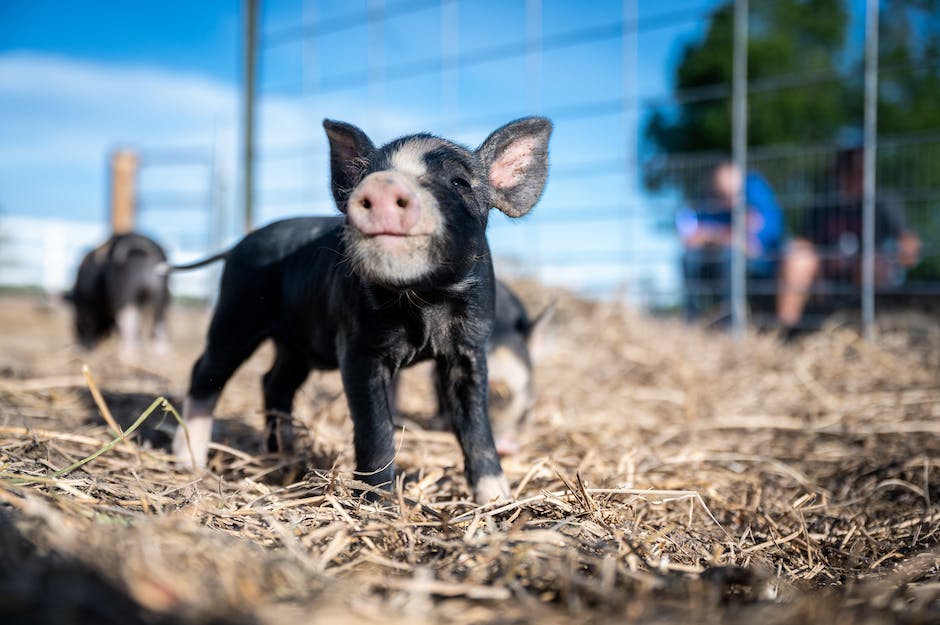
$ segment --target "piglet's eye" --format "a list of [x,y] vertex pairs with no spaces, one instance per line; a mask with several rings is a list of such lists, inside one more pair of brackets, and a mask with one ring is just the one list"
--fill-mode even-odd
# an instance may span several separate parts
[[459,190],[470,190],[471,186],[469,181],[462,177],[458,176],[451,179],[451,185],[455,188]]

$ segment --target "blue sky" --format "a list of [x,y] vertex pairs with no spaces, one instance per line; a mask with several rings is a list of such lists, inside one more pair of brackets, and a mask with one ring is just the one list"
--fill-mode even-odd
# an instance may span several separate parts
[[4,0],[0,5],[0,51],[28,50],[109,65],[133,65],[158,67],[198,74],[232,84],[237,81],[240,62],[237,52],[240,29],[240,3],[232,0],[167,0],[160,2],[117,2],[113,0],[84,0],[80,2],[63,2],[56,0]]
[[[543,51],[539,66],[528,54],[488,60],[458,69],[429,68],[405,79],[380,80],[400,67],[452,53],[471,57],[494,46],[513,46],[527,37],[526,0],[477,0],[434,5],[390,19],[378,30],[365,25],[324,34],[316,39],[271,45],[271,39],[302,23],[329,22],[368,9],[368,1],[262,0],[257,224],[288,215],[333,212],[327,187],[326,151],[320,122],[325,116],[357,123],[379,143],[410,131],[430,130],[476,146],[498,125],[527,113],[541,113],[557,118],[552,145],[553,174],[542,204],[521,224],[495,218],[490,236],[497,253],[545,263],[554,258],[590,258],[603,266],[621,262],[626,244],[639,256],[648,248],[670,265],[671,242],[653,233],[645,215],[623,220],[622,205],[641,202],[632,178],[617,170],[625,165],[637,123],[633,110],[614,109],[587,116],[572,115],[580,108],[630,95],[642,99],[668,94],[672,67],[684,42],[700,33],[713,0],[664,0],[638,3],[639,20],[666,14],[671,21],[638,35],[638,73],[623,83],[621,40],[604,29],[622,17],[623,1],[570,2],[546,0],[542,3],[541,33],[549,42],[579,29],[597,28],[594,39]],[[239,89],[241,66],[241,2],[220,0],[129,3],[100,1],[2,0],[0,4],[0,211],[4,213],[103,222],[106,215],[106,155],[114,146],[127,145],[145,150],[192,148],[213,155],[227,218],[227,241],[237,234]],[[211,219],[201,208],[171,210],[150,199],[162,193],[197,199],[205,196],[209,185],[206,166],[147,167],[141,173],[142,226],[176,250],[212,246],[206,232]],[[411,0],[384,0],[389,12],[415,3]],[[355,84],[360,75],[381,79],[371,84]]]

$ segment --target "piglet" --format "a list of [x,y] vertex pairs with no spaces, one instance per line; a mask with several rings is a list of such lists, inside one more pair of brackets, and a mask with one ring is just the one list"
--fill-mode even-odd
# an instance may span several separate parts
[[394,429],[388,389],[398,370],[421,360],[434,360],[440,380],[440,396],[462,449],[466,478],[479,504],[511,497],[495,446],[487,409],[486,343],[494,324],[495,282],[486,233],[489,210],[494,207],[513,218],[527,214],[540,198],[547,176],[550,120],[531,116],[496,129],[476,151],[430,134],[407,135],[378,148],[356,125],[327,120],[323,123],[329,140],[332,195],[345,220],[341,225],[326,227],[316,217],[278,221],[248,235],[228,253],[205,350],[194,365],[183,414],[188,428],[176,431],[173,451],[182,463],[206,466],[213,410],[226,382],[264,339],[272,339],[276,347],[275,363],[262,379],[271,449],[288,450],[293,437],[289,420],[294,395],[312,369],[339,369],[353,423],[357,477],[369,485],[390,489],[394,479]]
[[144,321],[149,320],[149,333],[155,347],[164,352],[167,348],[166,311],[170,298],[165,267],[166,255],[161,246],[151,239],[138,233],[114,234],[106,241],[86,254],[81,261],[73,287],[66,297],[74,307],[74,326],[76,339],[86,349],[93,348],[116,328],[120,336],[122,357],[132,358],[136,356],[141,342]]

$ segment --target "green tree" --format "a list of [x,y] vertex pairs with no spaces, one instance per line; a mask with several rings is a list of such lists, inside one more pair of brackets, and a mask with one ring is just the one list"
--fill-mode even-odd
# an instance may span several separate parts
[[879,98],[879,132],[892,134],[911,133],[940,128],[940,23],[940,0],[892,0],[886,3],[885,18],[881,22],[879,63],[881,68]]
[[[750,0],[748,60],[748,140],[752,161],[770,180],[786,209],[808,206],[830,180],[827,174],[832,151],[795,150],[788,157],[764,158],[768,146],[822,144],[834,147],[843,132],[851,128],[859,138],[863,122],[863,46],[858,37],[849,37],[850,9],[850,0]],[[910,224],[928,242],[940,242],[940,65],[940,0],[882,0],[879,36],[878,185],[898,191],[906,201]],[[645,123],[645,182],[650,189],[675,188],[692,200],[700,190],[706,164],[731,152],[731,90],[733,54],[733,2],[729,0],[715,9],[701,39],[686,44],[674,74],[675,102],[652,110]],[[913,275],[940,279],[940,257],[926,258]],[[798,211],[788,211],[791,220],[798,221]],[[715,155],[710,161],[701,154]]]
[[[814,142],[833,142],[845,128],[861,129],[863,109],[863,67],[861,42],[848,40],[849,15],[846,0],[754,0],[750,1],[748,55],[748,142],[751,147]],[[675,72],[676,103],[653,109],[645,125],[646,148],[648,157],[708,151],[730,153],[732,132],[730,88],[732,77],[733,47],[733,2],[729,0],[715,10],[702,39],[686,44]],[[886,136],[940,129],[940,7],[940,0],[884,0],[880,30],[879,73],[879,132]],[[674,181],[660,171],[663,159],[651,159],[646,173],[648,186],[655,188]]]
[[[750,3],[748,55],[748,77],[751,88],[749,99],[749,144],[755,146],[787,142],[820,140],[831,137],[846,121],[847,115],[843,88],[837,79],[840,54],[845,45],[848,16],[843,0],[761,0]],[[664,107],[653,111],[648,121],[645,134],[654,152],[670,154],[704,150],[729,151],[731,146],[731,111],[730,88],[732,76],[733,28],[733,4],[729,1],[714,12],[703,39],[686,45],[676,70],[675,89],[680,96],[678,108]],[[785,87],[786,83],[807,76],[815,80],[812,87]],[[703,93],[701,98],[695,97],[696,90],[716,90],[720,96]],[[655,187],[658,181],[653,177],[650,181]]]
[[940,259],[930,247],[940,241],[940,152],[940,27],[940,0],[890,0],[885,3],[880,27],[878,124],[880,137],[905,137],[896,148],[888,140],[878,153],[878,180],[897,188],[904,199],[910,227],[919,233],[928,246],[925,258],[911,273],[910,279],[940,279]]

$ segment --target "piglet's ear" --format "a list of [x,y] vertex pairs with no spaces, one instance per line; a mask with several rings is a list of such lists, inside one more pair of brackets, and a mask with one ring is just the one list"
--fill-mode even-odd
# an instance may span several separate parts
[[371,141],[362,130],[351,124],[326,119],[323,123],[330,145],[331,186],[333,195],[338,209],[342,212],[346,213],[346,202],[350,193],[359,181],[371,155],[375,148]]
[[547,178],[548,162],[548,144],[553,125],[548,119],[539,117],[528,117],[510,123],[493,132],[483,143],[477,151],[483,162],[492,191],[492,204],[510,217],[520,217],[529,212],[541,196]]

